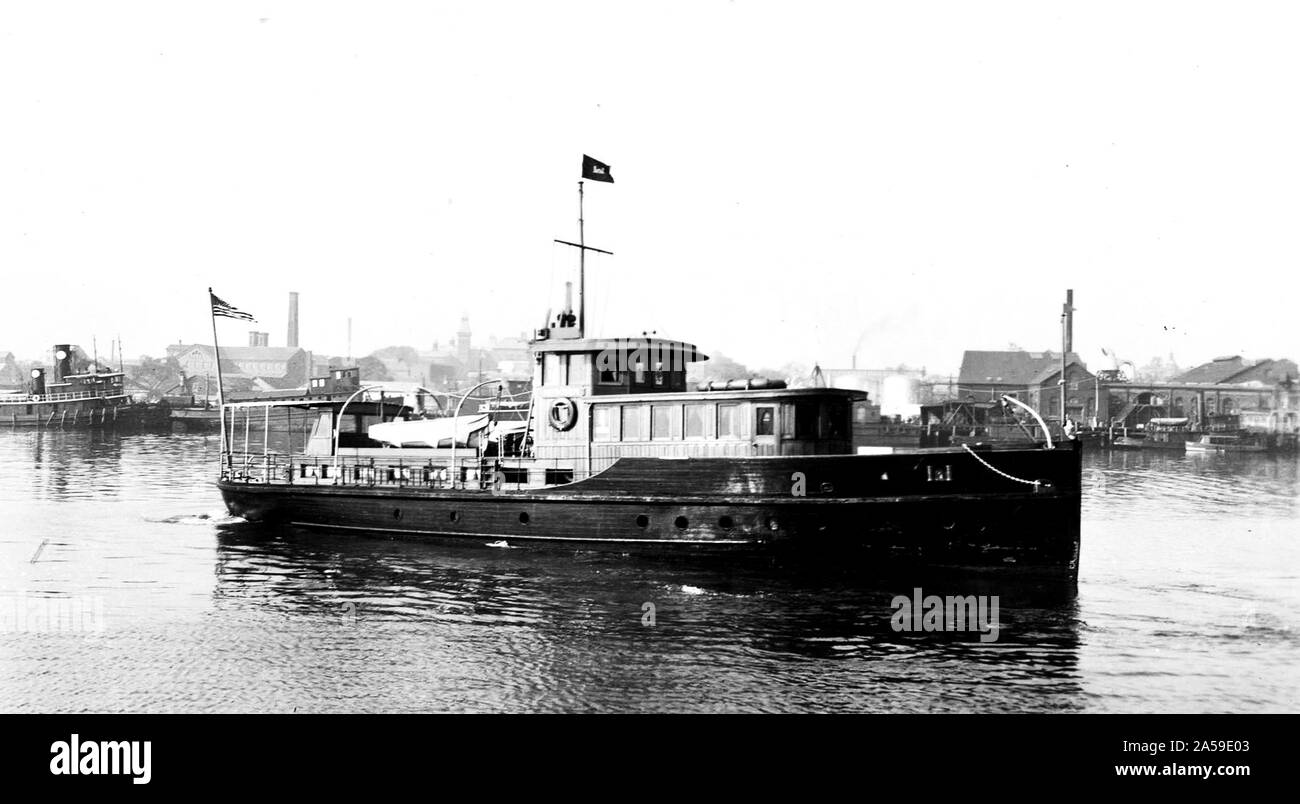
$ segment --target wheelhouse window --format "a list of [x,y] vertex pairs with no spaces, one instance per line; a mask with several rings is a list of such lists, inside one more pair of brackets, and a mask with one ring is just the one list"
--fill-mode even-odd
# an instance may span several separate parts
[[717,438],[737,438],[741,436],[740,417],[740,406],[736,404],[718,404],[717,409]]
[[598,374],[597,382],[601,385],[621,385],[623,381],[622,372],[611,370],[601,370]]
[[682,411],[679,405],[653,405],[652,410],[651,433],[652,440],[680,440],[682,436]]
[[818,403],[814,401],[803,401],[794,403],[794,438],[799,439],[816,439],[818,434]]
[[595,406],[593,410],[593,441],[617,441],[618,435],[615,429],[616,425],[613,408],[604,406]]
[[561,357],[568,357],[557,354],[545,354],[544,359],[542,376],[544,385],[562,385],[567,384],[567,374],[565,362]]
[[775,434],[775,408],[768,406],[759,406],[756,413],[755,432],[756,436],[771,436]]
[[833,440],[840,440],[846,438],[849,427],[849,413],[847,404],[840,402],[827,403],[826,410],[826,417],[824,423],[824,437]]
[[622,407],[622,441],[640,441],[647,440],[646,407],[641,405],[628,405]]
[[712,419],[711,412],[711,405],[707,403],[693,403],[684,405],[685,417],[685,437],[689,439],[707,438],[711,435],[709,425]]

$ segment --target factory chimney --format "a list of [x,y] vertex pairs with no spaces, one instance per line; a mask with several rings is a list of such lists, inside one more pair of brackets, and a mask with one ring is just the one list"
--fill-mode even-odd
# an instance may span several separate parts
[[298,292],[289,292],[289,299],[288,327],[287,340],[287,346],[291,348],[297,348],[299,344]]

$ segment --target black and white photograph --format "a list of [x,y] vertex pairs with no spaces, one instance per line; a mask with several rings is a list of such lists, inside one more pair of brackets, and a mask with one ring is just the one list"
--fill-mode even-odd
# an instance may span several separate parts
[[[1044,715],[1053,729],[1125,715],[1293,715],[1300,704],[1300,300],[1299,11],[1287,4],[986,2],[252,2],[15,2],[0,8],[0,620],[0,711],[7,716],[240,715],[277,729],[275,716],[438,714],[856,714],[910,717]],[[1251,740],[1228,719],[1186,733],[1131,727],[1087,774],[1190,776],[1227,788],[1252,773]],[[143,786],[166,769],[157,743],[115,733],[111,720],[32,741],[42,775],[115,775]]]

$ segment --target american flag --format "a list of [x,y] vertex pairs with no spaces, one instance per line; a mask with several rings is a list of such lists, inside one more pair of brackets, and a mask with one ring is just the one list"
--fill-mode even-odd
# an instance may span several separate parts
[[218,297],[210,291],[211,306],[213,316],[217,316],[249,321],[257,320],[250,314],[240,310]]

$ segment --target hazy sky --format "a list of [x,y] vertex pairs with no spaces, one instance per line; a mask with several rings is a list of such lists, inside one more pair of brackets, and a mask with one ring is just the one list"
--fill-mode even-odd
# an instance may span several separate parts
[[[587,184],[587,243],[616,252],[589,265],[589,320],[598,335],[658,331],[763,367],[798,360],[841,366],[923,365],[935,372],[957,368],[964,348],[1059,348],[1059,314],[1066,287],[1076,290],[1076,349],[1103,368],[1102,346],[1138,362],[1173,352],[1184,365],[1226,354],[1300,358],[1296,330],[1300,205],[1299,13],[1292,4],[692,2],[7,3],[0,7],[0,250],[5,304],[0,349],[36,359],[54,342],[106,343],[120,333],[128,355],[161,354],[167,342],[211,341],[205,288],[258,316],[273,345],[284,345],[288,290],[301,293],[302,345],[322,353],[345,353],[347,317],[353,318],[355,356],[389,344],[447,342],[465,312],[479,337],[540,327],[577,263],[553,238],[575,239],[581,154],[610,163],[616,184]],[[246,345],[248,324],[222,322],[222,343]]]

